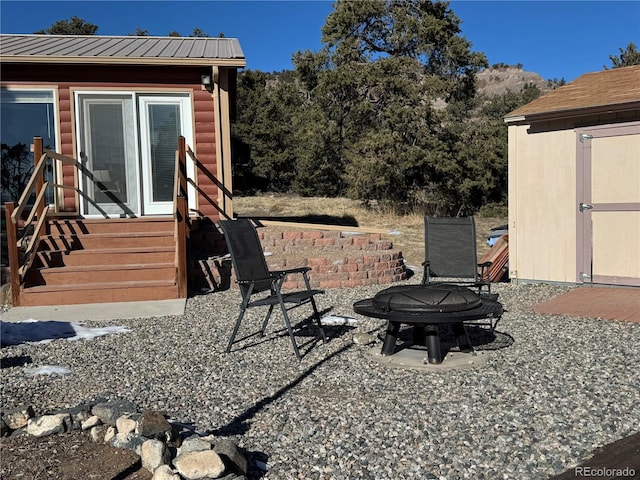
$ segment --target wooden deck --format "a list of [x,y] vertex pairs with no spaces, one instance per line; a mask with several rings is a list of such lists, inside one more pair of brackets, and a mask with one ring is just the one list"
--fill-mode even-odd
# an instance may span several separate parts
[[534,307],[534,312],[582,317],[588,317],[640,323],[640,287],[580,287],[551,299]]
[[[599,318],[616,321],[623,321],[640,323],[640,288],[580,287],[551,299],[534,307],[534,312],[572,316]],[[580,466],[572,468],[559,475],[550,478],[550,480],[564,480],[582,478],[590,478],[600,480],[629,479],[640,479],[640,432],[639,432],[595,450],[592,457]]]

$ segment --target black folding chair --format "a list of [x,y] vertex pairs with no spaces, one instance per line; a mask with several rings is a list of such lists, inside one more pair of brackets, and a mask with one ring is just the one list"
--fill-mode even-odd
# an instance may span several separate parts
[[[267,265],[259,238],[256,229],[249,219],[221,220],[219,225],[223,232],[242,297],[240,311],[227,347],[226,352],[230,352],[243,319],[248,308],[268,306],[268,311],[262,323],[261,336],[264,336],[268,322],[275,306],[279,305],[283,315],[285,324],[297,358],[301,360],[301,356],[287,311],[310,302],[313,310],[313,317],[319,330],[322,341],[326,341],[314,295],[325,293],[321,290],[311,289],[308,275],[309,267],[303,267],[278,271],[270,271]],[[303,290],[282,292],[282,287],[286,277],[291,274],[301,274],[307,287]]]
[[[481,298],[496,301],[499,294],[492,293],[489,273],[492,262],[478,263],[477,258],[476,232],[474,217],[451,218],[447,217],[425,217],[425,253],[423,285],[443,284],[452,284],[465,286],[476,290]],[[492,329],[496,326],[492,323]]]

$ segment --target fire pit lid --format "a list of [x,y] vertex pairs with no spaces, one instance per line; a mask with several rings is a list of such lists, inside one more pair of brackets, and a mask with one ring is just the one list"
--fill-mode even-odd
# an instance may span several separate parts
[[478,307],[482,304],[481,297],[468,288],[462,286],[440,284],[442,285],[412,285],[394,286],[378,292],[372,300],[373,307],[385,312],[405,312],[409,313],[428,312],[454,312],[468,310]]

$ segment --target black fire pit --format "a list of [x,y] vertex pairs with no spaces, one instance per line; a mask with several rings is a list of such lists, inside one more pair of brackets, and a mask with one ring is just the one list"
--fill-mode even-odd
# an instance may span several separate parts
[[381,291],[374,297],[356,302],[353,306],[355,312],[366,316],[388,320],[382,351],[382,355],[392,355],[395,350],[396,341],[401,324],[414,325],[414,344],[427,346],[428,362],[432,364],[442,364],[442,351],[438,328],[441,325],[450,325],[455,336],[461,352],[469,353],[473,351],[463,322],[473,320],[499,317],[503,311],[502,305],[496,301],[484,299],[468,288],[455,285],[408,285],[391,287]]

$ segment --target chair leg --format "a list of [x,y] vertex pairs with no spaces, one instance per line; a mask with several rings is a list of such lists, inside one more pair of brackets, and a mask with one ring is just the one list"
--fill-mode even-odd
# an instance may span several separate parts
[[226,353],[230,352],[236,336],[238,332],[240,325],[246,311],[246,306],[243,304],[241,308],[241,311],[236,321],[232,334],[230,338],[226,349]]
[[288,314],[286,307],[280,295],[279,294],[280,300],[280,304],[285,323],[287,329],[291,340],[296,357],[300,360],[302,358],[297,345],[294,334]]
[[263,321],[261,333],[261,336],[264,337],[265,335],[266,330],[268,322],[273,311],[273,309],[275,305],[270,305],[267,313]]
[[317,307],[316,303],[313,297],[310,298],[312,299],[310,299],[314,313],[314,317],[316,321],[323,343],[326,343],[326,336],[323,328],[321,323],[321,319]]
[[[311,296],[310,301],[312,305],[315,320],[320,331],[320,333],[323,343],[326,343],[326,336],[324,330],[322,326],[320,317],[315,300],[313,296]],[[311,290],[311,286],[307,272],[303,272],[303,279],[305,283],[307,291]]]

